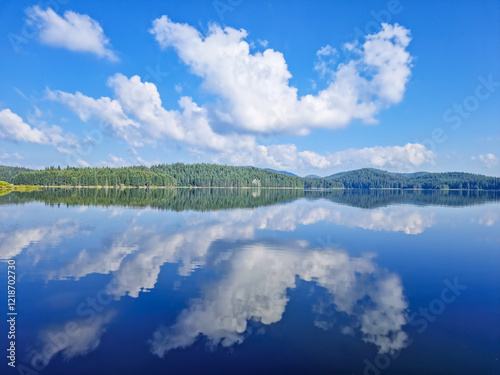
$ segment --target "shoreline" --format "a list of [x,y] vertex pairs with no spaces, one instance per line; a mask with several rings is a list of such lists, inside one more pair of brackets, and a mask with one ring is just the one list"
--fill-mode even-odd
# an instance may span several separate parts
[[292,190],[315,191],[349,190],[390,190],[413,191],[438,191],[442,192],[451,191],[484,191],[499,192],[500,190],[494,189],[440,189],[418,188],[339,188],[314,188],[292,187],[257,187],[255,186],[229,187],[211,186],[213,187],[191,186],[138,186],[82,186],[60,185],[34,185],[34,191],[44,188],[84,189],[146,189],[144,190],[153,189],[229,189],[236,190],[234,189],[275,190]]

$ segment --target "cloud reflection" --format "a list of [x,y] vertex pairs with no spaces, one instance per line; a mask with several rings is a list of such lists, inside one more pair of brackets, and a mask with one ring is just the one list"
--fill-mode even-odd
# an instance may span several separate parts
[[182,276],[189,276],[194,269],[205,266],[211,245],[218,240],[230,241],[253,240],[259,231],[294,231],[298,226],[312,225],[319,222],[328,222],[349,227],[355,227],[373,230],[395,231],[411,234],[418,234],[434,224],[434,213],[407,207],[391,207],[369,210],[342,206],[323,200],[299,200],[286,204],[259,208],[251,210],[241,209],[237,210],[191,214],[182,213],[186,219],[177,228],[169,224],[148,227],[141,225],[135,220],[123,233],[114,235],[113,239],[106,239],[104,248],[96,250],[83,249],[67,262],[65,267],[50,271],[45,271],[49,279],[60,279],[70,277],[78,279],[94,273],[107,274],[112,273],[112,280],[107,288],[108,293],[118,298],[125,296],[138,297],[140,292],[154,288],[162,265],[169,263],[179,264],[178,273]]
[[[64,219],[60,219],[51,226],[40,226],[32,228],[19,230],[15,230],[8,232],[0,232],[0,259],[11,259],[33,244],[37,244],[38,248],[45,248],[47,245],[56,246],[64,239],[70,238],[76,235],[79,227],[76,222],[68,218]],[[35,253],[35,262],[40,255]],[[19,220],[25,220],[24,215]]]
[[[331,297],[331,303],[337,312],[346,314],[354,321],[360,332],[364,341],[376,345],[380,353],[392,352],[406,346],[408,337],[402,328],[406,322],[405,316],[407,307],[399,277],[378,267],[369,256],[351,258],[345,251],[338,249],[321,250],[309,249],[302,244],[296,244],[295,248],[270,246],[265,244],[256,244],[232,253],[227,261],[225,275],[219,280],[205,287],[201,298],[192,299],[188,308],[182,311],[172,326],[158,328],[150,342],[152,353],[162,357],[171,350],[191,346],[201,334],[213,345],[229,346],[243,342],[249,321],[258,321],[265,325],[273,324],[281,320],[289,299],[287,290],[296,288],[296,277],[306,281],[312,281],[326,290]],[[321,324],[323,329],[329,329],[330,325]]]
[[101,338],[106,329],[106,325],[114,318],[115,312],[110,312],[104,315],[97,315],[90,323],[85,321],[71,321],[64,324],[52,327],[43,331],[40,336],[40,341],[37,349],[31,353],[35,355],[32,359],[36,364],[42,368],[46,367],[50,362],[53,359],[60,353],[66,361],[78,356],[84,356],[97,349],[100,344]]

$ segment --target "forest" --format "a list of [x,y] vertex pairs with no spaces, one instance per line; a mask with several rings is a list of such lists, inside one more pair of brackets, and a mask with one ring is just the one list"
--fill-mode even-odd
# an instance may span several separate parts
[[406,174],[402,173],[393,173],[375,169],[367,168],[335,174],[324,178],[335,181],[342,184],[346,188],[362,188],[366,189],[373,188],[425,189],[438,189],[442,190],[455,189],[473,190],[477,189],[486,190],[500,190],[500,178],[468,173],[456,172],[434,173],[419,172]]
[[327,177],[300,177],[285,173],[253,167],[239,167],[204,163],[192,164],[176,163],[172,164],[160,164],[149,167],[141,166],[114,168],[100,168],[50,167],[43,170],[32,170],[15,167],[0,167],[0,176],[4,176],[3,180],[16,184],[47,186],[98,186],[121,187],[229,187],[233,188],[248,187],[278,188],[321,189],[420,189],[457,190],[500,190],[500,178],[461,172],[431,173],[426,172],[406,173],[393,173],[377,169],[367,168],[338,173]]
[[32,170],[27,168],[21,167],[16,167],[6,166],[0,165],[0,181],[4,181],[6,182],[13,183],[13,178],[17,175],[22,172],[27,172]]
[[25,184],[47,186],[124,186],[128,187],[169,186],[175,186],[175,181],[171,176],[161,173],[155,173],[148,168],[143,166],[136,167],[108,168],[81,168],[69,167],[62,169],[59,167],[51,167],[38,171],[34,170],[20,173],[13,178],[14,185]]
[[140,207],[149,207],[161,210],[183,211],[187,210],[204,211],[223,210],[241,208],[252,208],[277,204],[293,200],[303,196],[304,191],[299,189],[218,189],[214,188],[198,189],[90,189],[68,188],[45,188],[45,189],[27,194],[12,193],[0,198],[0,204],[21,204],[26,202],[35,201],[43,202],[52,206],[64,205],[68,207],[84,205],[101,206]]
[[304,188],[302,178],[290,176],[284,174],[253,167],[239,167],[204,163],[194,164],[174,163],[176,164],[162,164],[153,166],[150,168],[153,172],[166,174],[172,176],[175,180],[178,186],[211,187],[268,187],[291,188]]
[[221,189],[215,188],[193,189],[121,189],[45,188],[38,191],[34,191],[27,193],[14,191],[4,195],[0,192],[0,206],[6,204],[21,204],[34,201],[42,202],[51,206],[81,206],[148,207],[159,210],[187,211],[210,211],[259,207],[273,205],[291,201],[301,198],[314,199],[320,198],[345,205],[367,209],[389,206],[395,204],[406,204],[427,206],[432,205],[454,207],[460,207],[499,202],[500,198],[500,192],[496,191],[466,190],[457,190],[441,191],[435,190],[373,189],[313,190],[291,189]]

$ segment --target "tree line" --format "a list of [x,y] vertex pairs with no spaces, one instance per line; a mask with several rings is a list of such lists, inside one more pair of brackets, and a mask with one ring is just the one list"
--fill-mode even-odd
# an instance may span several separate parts
[[194,164],[175,163],[173,164],[161,164],[150,167],[152,171],[169,175],[174,178],[178,186],[209,187],[266,187],[289,188],[303,188],[303,182],[301,178],[253,167],[239,167],[204,163]]
[[46,188],[42,190],[23,194],[12,193],[7,196],[0,197],[0,204],[20,204],[33,201],[43,202],[51,206],[65,205],[69,207],[85,205],[94,206],[148,207],[160,210],[183,211],[188,210],[199,211],[223,210],[241,208],[252,208],[277,204],[293,200],[303,196],[304,191],[300,189],[284,189],[280,190],[274,189],[221,189],[215,188],[193,189],[98,189],[60,188]]
[[422,172],[403,174],[368,168],[335,174],[324,178],[300,177],[253,167],[239,167],[204,163],[192,164],[176,163],[172,164],[160,164],[149,167],[142,166],[115,168],[100,168],[50,167],[43,170],[6,170],[10,167],[0,168],[6,176],[19,172],[9,179],[15,184],[46,186],[107,186],[144,187],[154,186],[175,187],[227,187],[232,188],[249,187],[314,189],[355,188],[366,189],[377,188],[406,189],[434,189],[445,190],[452,189],[475,190],[500,190],[500,179],[476,174],[455,172],[441,173],[432,173]]
[[32,170],[27,168],[22,167],[18,167],[4,166],[0,165],[0,181],[4,181],[6,182],[13,183],[13,180],[15,176],[22,172],[27,172]]
[[442,190],[455,189],[473,190],[477,189],[486,190],[500,190],[500,178],[468,173],[457,172],[435,173],[430,173],[420,172],[412,174],[406,174],[392,173],[375,169],[366,168],[362,169],[339,173],[325,178],[341,183],[346,188],[359,188],[363,189],[378,188],[419,189],[438,189]]
[[491,203],[500,201],[500,191],[464,190],[391,190],[387,189],[369,190],[354,189],[334,190],[268,189],[220,189],[214,188],[192,189],[90,189],[68,188],[47,188],[27,193],[14,191],[4,196],[0,188],[0,206],[4,204],[21,204],[34,201],[42,202],[51,206],[77,206],[86,205],[93,206],[148,207],[160,210],[183,211],[187,210],[198,211],[210,211],[243,208],[252,208],[283,203],[302,198],[311,199],[325,199],[340,204],[367,209],[371,209],[396,204],[405,204],[426,206],[431,205],[461,207]]
[[150,186],[175,186],[175,180],[170,176],[165,174],[152,172],[149,168],[141,166],[135,167],[109,168],[82,168],[68,167],[64,169],[53,167],[46,168],[45,170],[24,172],[17,174],[13,180],[14,184],[25,184],[47,186],[108,186],[112,187],[117,186],[135,187]]

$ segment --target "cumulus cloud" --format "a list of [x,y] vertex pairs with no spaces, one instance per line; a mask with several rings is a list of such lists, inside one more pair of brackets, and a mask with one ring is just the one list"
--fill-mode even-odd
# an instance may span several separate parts
[[261,145],[249,150],[240,149],[237,153],[229,151],[223,152],[216,156],[215,162],[227,162],[237,165],[251,164],[256,165],[265,165],[273,168],[293,170],[308,169],[322,169],[339,166],[345,167],[368,167],[402,169],[410,169],[426,164],[434,164],[437,155],[420,144],[408,144],[404,146],[381,146],[359,149],[351,149],[323,155],[310,151],[299,152],[294,144],[280,145]]
[[342,165],[356,163],[382,168],[383,167],[389,167],[403,169],[411,167],[416,167],[426,163],[433,164],[436,156],[435,153],[427,149],[424,145],[407,143],[405,146],[389,146],[383,147],[379,146],[370,148],[356,149],[351,149],[330,154],[328,158],[332,165]]
[[0,110],[0,138],[13,141],[27,142],[45,145],[53,145],[60,153],[69,153],[68,146],[73,148],[78,147],[80,142],[76,136],[68,132],[64,132],[59,126],[46,126],[45,122],[35,119],[31,119],[42,125],[42,127],[29,126],[20,116],[14,113],[9,109]]
[[5,139],[43,144],[50,144],[51,142],[50,135],[40,129],[34,128],[24,122],[22,118],[9,109],[0,110],[0,137]]
[[[251,54],[245,31],[211,25],[208,35],[203,36],[190,25],[174,23],[165,16],[154,21],[152,32],[162,47],[173,47],[184,62],[189,65],[193,73],[202,77],[204,87],[221,98],[221,105],[198,105],[190,97],[182,96],[178,102],[178,109],[164,109],[156,84],[143,82],[139,76],[127,77],[118,73],[107,80],[113,91],[113,98],[103,97],[95,99],[79,92],[73,93],[47,89],[47,98],[63,103],[84,121],[98,120],[101,128],[114,137],[124,140],[133,147],[154,146],[160,141],[174,140],[196,155],[209,154],[213,162],[235,165],[251,165],[289,170],[322,169],[343,165],[368,166],[391,168],[412,168],[434,161],[435,155],[420,144],[367,148],[359,150],[352,149],[323,155],[307,150],[298,150],[294,144],[260,145],[254,132],[287,133],[306,134],[315,127],[335,128],[345,126],[356,118],[369,122],[374,122],[373,116],[381,109],[401,100],[410,74],[411,57],[405,49],[410,41],[409,31],[401,26],[384,24],[381,32],[367,36],[363,45],[355,47],[357,59],[340,64],[333,71],[334,48],[328,45],[318,50],[318,56],[324,64],[315,66],[318,70],[331,73],[328,87],[317,94],[298,98],[297,89],[288,84],[291,75],[282,54],[271,49]],[[233,126],[220,126],[226,122]]]
[[[305,135],[313,128],[319,127],[332,129],[347,126],[355,118],[371,124],[375,121],[374,116],[382,109],[401,101],[410,75],[411,57],[406,49],[410,41],[409,30],[399,25],[382,24],[382,28],[378,33],[367,36],[363,44],[356,51],[356,58],[338,65],[327,87],[316,95],[298,96],[297,89],[289,84],[291,76],[282,53],[269,48],[262,52],[251,53],[249,43],[245,41],[248,32],[227,27],[222,28],[215,24],[210,25],[207,35],[203,35],[190,25],[172,22],[166,15],[153,21],[151,32],[162,48],[173,48],[184,63],[190,67],[192,72],[202,78],[204,88],[222,98],[224,102],[217,112],[225,114],[224,119],[236,127],[255,132],[285,132]],[[334,51],[331,45],[318,50],[318,57],[332,56]],[[323,72],[330,67],[321,63],[316,68]]]
[[156,85],[149,82],[142,82],[139,76],[128,78],[121,74],[117,74],[109,78],[108,85],[113,89],[115,98],[103,97],[96,99],[84,95],[79,92],[73,94],[55,90],[47,89],[47,98],[63,103],[72,110],[85,122],[92,118],[97,119],[104,130],[118,138],[126,140],[131,146],[140,147],[146,144],[155,145],[157,141],[169,139],[182,142],[190,146],[216,151],[225,150],[235,150],[241,147],[247,148],[255,146],[254,137],[234,133],[226,134],[219,134],[214,132],[208,120],[206,110],[194,103],[190,97],[181,97],[179,101],[180,110],[168,110],[163,107]]
[[108,154],[109,160],[105,161],[101,161],[99,164],[104,167],[117,168],[122,167],[129,166],[129,163],[122,158],[116,156],[112,154]]
[[83,14],[79,14],[71,11],[66,11],[62,18],[50,8],[43,10],[38,6],[34,6],[26,9],[26,13],[28,17],[28,22],[38,28],[40,41],[45,44],[54,47],[64,48],[73,51],[91,53],[101,58],[106,58],[112,61],[117,61],[118,59],[114,52],[110,48],[109,39],[105,36],[102,28],[99,23],[87,15]]

